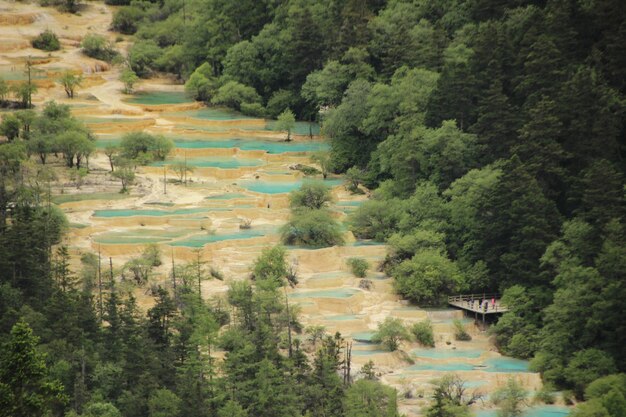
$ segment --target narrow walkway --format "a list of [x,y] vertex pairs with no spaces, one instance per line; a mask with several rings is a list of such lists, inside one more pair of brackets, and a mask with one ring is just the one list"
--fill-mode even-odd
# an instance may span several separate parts
[[500,314],[508,311],[508,308],[500,302],[501,294],[467,294],[465,295],[448,296],[448,304],[455,307],[471,312],[481,314]]

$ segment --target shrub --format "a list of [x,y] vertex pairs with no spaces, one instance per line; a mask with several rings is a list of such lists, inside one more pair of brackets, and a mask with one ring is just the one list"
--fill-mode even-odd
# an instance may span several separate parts
[[453,325],[455,329],[454,334],[456,340],[459,341],[469,341],[473,338],[471,336],[467,331],[465,326],[460,320],[456,319],[454,320],[453,321]]
[[148,244],[144,250],[141,256],[147,263],[153,267],[157,267],[162,264],[161,257],[161,253],[159,247],[155,244]]
[[145,77],[149,75],[150,71],[154,66],[155,61],[163,54],[163,50],[152,40],[144,40],[134,43],[130,50],[128,59],[130,68],[140,77]]
[[290,204],[292,208],[298,208],[321,209],[328,203],[332,201],[332,196],[328,187],[322,181],[308,181],[303,183],[300,189],[292,191],[290,195]]
[[432,305],[442,304],[446,299],[447,295],[458,292],[462,287],[462,278],[457,266],[454,262],[447,258],[445,254],[437,250],[423,250],[416,253],[410,260],[406,260],[392,269],[392,275],[395,279],[395,286],[399,293],[417,303]]
[[214,104],[227,106],[239,111],[243,103],[261,103],[261,98],[254,88],[234,81],[229,81],[223,85],[218,89],[216,94],[212,97],[211,102]]
[[114,48],[104,36],[96,34],[87,34],[81,43],[82,50],[84,54],[90,57],[106,61],[111,61],[118,55]]
[[55,51],[60,49],[60,42],[56,34],[50,30],[46,30],[41,33],[35,38],[31,42],[32,46],[37,49],[40,49],[46,51]]
[[140,8],[134,7],[122,7],[114,14],[111,25],[112,29],[121,33],[130,35],[135,33],[138,29],[138,25],[144,17],[144,13]]
[[384,321],[378,324],[377,330],[371,340],[376,343],[380,343],[390,351],[394,351],[397,350],[401,341],[410,339],[410,334],[401,320],[397,318],[387,317]]
[[295,245],[309,247],[325,247],[343,244],[344,240],[340,229],[340,225],[333,219],[327,211],[323,210],[317,210],[301,209],[293,213],[291,220],[281,229],[282,243],[289,245]]
[[222,281],[224,280],[224,273],[215,267],[211,266],[209,272],[212,278]]
[[283,278],[285,278],[288,272],[286,257],[286,250],[281,246],[274,246],[274,247],[264,249],[259,257],[254,262],[252,274],[255,280],[274,280],[281,285],[283,284]]
[[167,156],[174,146],[172,141],[160,135],[153,135],[143,132],[132,132],[123,136],[120,145],[121,153],[122,157],[131,160],[138,160],[148,162],[154,160],[164,160]]
[[383,201],[375,200],[367,201],[356,209],[350,217],[350,229],[357,238],[368,239],[374,239],[378,241],[383,241],[398,230],[398,223],[400,222],[403,212],[403,202],[397,199]]
[[131,94],[133,90],[134,84],[138,82],[139,78],[133,70],[129,68],[125,68],[120,75],[119,79],[124,85],[123,93],[127,94]]
[[429,347],[435,347],[434,335],[432,325],[429,319],[421,322],[416,323],[411,327],[411,331],[415,337],[418,342],[424,346]]
[[366,276],[367,271],[370,266],[366,259],[360,258],[348,258],[347,263],[350,267],[353,274],[357,277],[362,278]]

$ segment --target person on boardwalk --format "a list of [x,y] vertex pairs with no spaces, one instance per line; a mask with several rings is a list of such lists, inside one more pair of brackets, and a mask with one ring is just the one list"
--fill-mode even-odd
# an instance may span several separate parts
[[496,301],[495,297],[493,297],[491,301],[492,305],[492,309],[494,309],[495,311]]

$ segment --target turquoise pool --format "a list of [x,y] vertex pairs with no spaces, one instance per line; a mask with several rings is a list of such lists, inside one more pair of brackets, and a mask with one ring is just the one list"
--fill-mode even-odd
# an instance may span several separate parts
[[217,139],[213,140],[208,139],[204,140],[188,140],[174,138],[176,148],[187,149],[210,149],[237,148],[245,151],[249,150],[251,151],[256,150],[265,151],[270,154],[279,154],[289,152],[310,152],[328,150],[330,145],[324,141],[287,142],[263,140],[248,138]]
[[440,359],[463,358],[479,358],[483,352],[479,350],[472,350],[448,349],[444,350],[440,349],[436,349],[415,349],[411,351],[411,354],[419,358]]
[[210,210],[206,208],[186,208],[188,209],[167,210],[145,209],[118,209],[96,210],[95,209],[93,217],[109,218],[139,216],[153,216],[157,217],[183,215],[208,212]]
[[249,239],[251,238],[265,236],[268,232],[267,230],[253,229],[246,230],[241,230],[233,233],[217,234],[211,234],[195,235],[183,240],[174,241],[169,243],[170,246],[195,247],[201,247],[207,244],[212,243],[229,240],[242,239]]
[[[522,415],[522,417],[564,417],[569,415],[571,410],[567,407],[548,405],[533,407],[526,409]],[[477,417],[497,417],[497,410],[480,410],[473,413]]]
[[[287,193],[299,189],[303,183],[301,180],[288,182],[263,181],[259,180],[251,181],[243,181],[240,185],[250,191],[266,194],[274,194]],[[332,179],[323,181],[328,186],[333,187],[343,183],[342,179]]]
[[349,336],[354,340],[360,342],[371,343],[375,332],[371,331],[363,331],[365,332],[359,332],[353,333]]
[[[259,159],[251,159],[228,157],[208,157],[204,158],[188,158],[186,162],[190,166],[202,168],[205,167],[211,167],[225,169],[232,169],[242,167],[251,167],[263,165],[263,162]],[[183,160],[167,160],[161,161],[154,162],[149,165],[159,167],[164,166],[168,166],[178,162],[183,162]]]
[[[310,135],[308,134],[316,135],[320,135],[320,127],[317,123],[313,123],[302,121],[297,121],[294,128],[292,131],[292,134],[301,135]],[[266,123],[266,129],[269,130],[275,131],[276,127],[277,121],[271,120]]]
[[421,371],[425,370],[436,371],[444,371],[448,372],[463,371],[469,371],[474,370],[474,365],[460,362],[456,363],[443,363],[442,364],[436,363],[426,363],[416,364],[411,366],[405,369],[412,371]]
[[529,362],[527,361],[512,358],[504,357],[498,358],[491,358],[486,360],[484,364],[487,366],[484,370],[488,372],[529,372]]
[[199,109],[176,112],[170,112],[163,114],[166,116],[185,117],[189,117],[197,119],[210,120],[216,120],[220,121],[227,120],[252,119],[252,117],[246,116],[233,110],[227,108],[215,107],[208,107]]
[[148,105],[175,104],[179,104],[193,102],[193,100],[187,97],[184,92],[166,91],[148,91],[144,92],[136,92],[133,97],[123,101],[125,101],[130,103]]

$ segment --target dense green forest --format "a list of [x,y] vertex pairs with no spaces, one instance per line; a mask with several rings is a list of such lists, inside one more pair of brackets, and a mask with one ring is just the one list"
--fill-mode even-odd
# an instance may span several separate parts
[[[577,417],[621,417],[626,409],[626,302],[625,162],[626,150],[626,3],[620,0],[183,0],[143,1],[105,0],[118,6],[110,29],[135,37],[128,54],[128,67],[141,78],[165,71],[176,75],[193,98],[253,115],[275,117],[290,108],[299,119],[319,122],[332,143],[328,169],[352,179],[354,192],[372,190],[372,198],[352,215],[350,227],[356,237],[386,242],[391,249],[381,268],[395,279],[396,291],[419,305],[440,305],[449,293],[501,291],[510,310],[491,328],[502,353],[529,359],[546,383],[589,401],[576,411]],[[48,172],[26,163],[27,154],[47,155],[51,140],[67,143],[68,166],[81,165],[81,156],[94,146],[89,133],[52,104],[39,119],[26,110],[12,120],[13,131],[44,132],[27,146],[17,142],[0,145],[0,338],[4,342],[0,362],[0,416],[70,415],[75,416],[397,416],[395,392],[368,378],[351,385],[344,359],[348,349],[340,334],[315,341],[319,346],[309,355],[290,334],[299,332],[296,312],[287,305],[281,288],[288,274],[271,259],[285,254],[268,250],[255,262],[255,282],[232,285],[227,300],[200,300],[194,274],[202,265],[179,266],[179,287],[173,294],[155,287],[156,305],[143,315],[130,294],[117,288],[104,267],[102,296],[95,281],[98,257],[84,255],[82,271],[69,270],[67,251],[60,245],[65,225],[61,214],[48,202]],[[429,417],[466,416],[466,408],[432,406]],[[216,365],[215,348],[226,352],[223,365]]]

